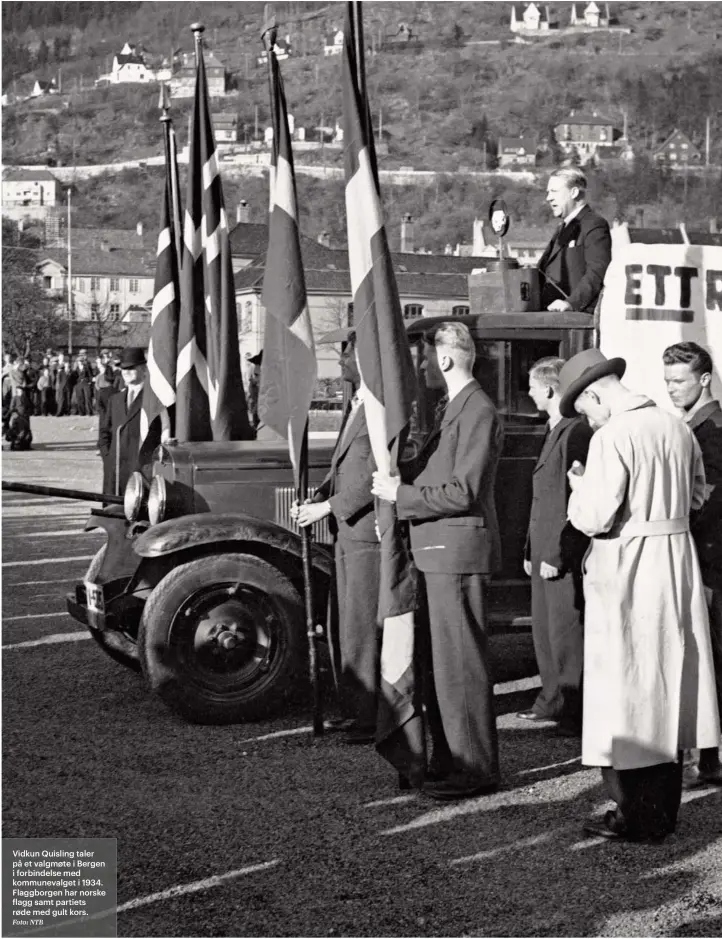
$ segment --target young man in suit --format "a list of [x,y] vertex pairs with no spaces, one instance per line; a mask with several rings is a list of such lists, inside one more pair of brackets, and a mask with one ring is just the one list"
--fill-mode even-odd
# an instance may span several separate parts
[[445,323],[425,338],[423,367],[427,386],[447,388],[448,403],[439,423],[434,427],[404,479],[374,473],[373,494],[396,503],[398,518],[409,522],[412,554],[425,583],[429,624],[433,680],[441,727],[440,752],[448,752],[449,771],[444,780],[426,782],[422,792],[437,800],[456,800],[495,790],[499,782],[498,747],[487,636],[485,582],[500,562],[500,539],[494,500],[495,475],[504,437],[496,409],[473,376],[475,345],[467,328],[461,323]]
[[549,357],[534,363],[529,374],[529,395],[539,411],[548,415],[547,433],[533,476],[533,495],[524,561],[524,571],[532,580],[532,630],[536,657],[542,681],[542,687],[531,709],[517,714],[519,718],[534,722],[551,721],[558,722],[556,733],[562,736],[582,736],[583,604],[581,562],[589,540],[567,522],[567,505],[570,492],[567,474],[574,462],[586,463],[592,431],[586,421],[578,417],[565,419],[560,413],[559,374],[564,364],[564,359]]
[[563,167],[552,173],[548,182],[546,201],[550,206],[555,217],[561,220],[561,224],[539,260],[538,266],[541,276],[541,308],[560,312],[571,310],[593,313],[603,285],[604,276],[611,260],[611,236],[608,223],[586,204],[587,179],[584,173],[577,167]]
[[109,400],[105,418],[99,429],[99,447],[104,465],[103,493],[122,495],[132,473],[150,462],[153,451],[160,443],[160,421],[155,421],[141,446],[140,424],[143,388],[147,369],[144,349],[136,347],[127,347],[120,357],[120,367],[125,389],[112,395]]
[[379,632],[377,622],[380,568],[380,548],[375,529],[374,501],[371,492],[372,454],[362,397],[359,389],[360,377],[355,354],[355,334],[351,329],[334,331],[323,338],[324,342],[347,341],[342,357],[342,377],[354,387],[354,396],[346,412],[332,458],[330,471],[310,502],[292,508],[292,516],[302,528],[330,516],[331,529],[335,536],[336,583],[339,618],[340,671],[339,688],[342,707],[352,720],[344,739],[353,745],[374,742],[380,662]]
[[[671,402],[679,409],[700,445],[709,495],[702,509],[690,517],[691,530],[695,540],[708,601],[711,639],[719,709],[722,714],[722,408],[711,392],[713,362],[708,350],[689,340],[670,346],[663,352],[664,376]],[[686,790],[706,785],[722,785],[722,768],[718,746],[700,750],[698,760],[693,760],[684,767],[683,786]]]

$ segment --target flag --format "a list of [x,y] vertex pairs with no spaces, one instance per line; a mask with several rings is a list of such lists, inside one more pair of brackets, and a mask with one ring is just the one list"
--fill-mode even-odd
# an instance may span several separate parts
[[[356,343],[369,434],[375,461],[380,472],[396,472],[399,453],[410,423],[416,384],[411,352],[404,325],[383,218],[371,123],[363,72],[363,51],[358,60],[356,49],[363,49],[360,3],[347,3],[347,20],[344,32],[343,91],[347,228]],[[398,524],[394,505],[377,499],[377,517],[381,542],[381,571],[378,621],[383,624],[380,695],[376,735],[377,750],[403,774],[418,778],[425,766],[424,733],[414,671],[414,612],[416,604],[416,576],[405,537]]]
[[183,239],[177,367],[176,437],[182,441],[251,439],[253,435],[248,417],[241,373],[235,293],[226,215],[212,127],[202,49],[199,44],[196,84],[191,133]]
[[[262,297],[266,313],[258,414],[265,424],[287,439],[297,490],[301,484],[302,454],[304,437],[317,374],[315,353],[300,246],[295,178],[284,88],[276,55],[269,54],[273,140],[270,171],[269,240],[265,266]],[[275,38],[275,29],[272,34],[271,49]]]
[[144,385],[141,415],[141,442],[145,439],[154,420],[162,418],[164,411],[168,416],[169,430],[173,433],[170,410],[176,402],[176,368],[178,325],[178,312],[180,296],[178,259],[176,235],[181,218],[173,193],[178,191],[178,174],[175,143],[175,132],[167,118],[166,181],[161,211],[160,231],[158,238],[156,269],[148,358],[148,376]]

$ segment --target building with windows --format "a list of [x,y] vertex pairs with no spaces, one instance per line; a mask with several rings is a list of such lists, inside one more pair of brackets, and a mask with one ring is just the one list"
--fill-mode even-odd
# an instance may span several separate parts
[[577,156],[582,164],[586,163],[593,159],[599,146],[605,147],[610,145],[621,137],[622,131],[616,128],[613,120],[599,114],[595,111],[589,113],[572,110],[568,116],[554,127],[555,136],[560,149],[567,156]]
[[331,32],[326,34],[324,38],[324,56],[340,55],[343,51],[344,35],[343,31],[339,29],[332,29]]
[[[78,229],[72,231],[71,283],[72,305],[72,319],[80,324],[95,324],[89,331],[97,334],[98,342],[113,336],[123,346],[123,335],[131,324],[145,324],[145,333],[139,338],[147,340],[154,286],[156,260],[154,247],[143,234],[141,225],[135,230]],[[55,299],[64,318],[68,316],[67,249],[59,241],[47,248],[46,256],[36,265],[36,277],[50,298]],[[140,335],[136,328],[133,333],[137,339]]]
[[58,200],[57,196],[59,187],[58,181],[49,170],[43,168],[31,169],[9,168],[4,173],[2,179],[2,215],[18,221],[25,218],[44,219],[55,206]]
[[535,166],[537,145],[535,137],[500,137],[498,144],[498,159],[499,167],[531,167]]
[[672,168],[682,168],[699,165],[702,161],[702,154],[687,135],[676,128],[672,133],[652,154],[652,158],[657,164]]
[[[193,97],[195,93],[196,70],[194,53],[184,54],[179,59],[170,79],[171,96],[176,98]],[[204,48],[204,59],[209,95],[211,97],[218,97],[225,96],[227,92],[228,80],[227,72],[224,66],[210,50]]]

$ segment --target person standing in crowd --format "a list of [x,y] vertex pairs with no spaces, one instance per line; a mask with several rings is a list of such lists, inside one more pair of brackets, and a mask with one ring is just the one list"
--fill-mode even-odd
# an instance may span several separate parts
[[63,353],[59,353],[55,388],[56,404],[56,416],[65,416],[70,414],[73,396],[74,387],[77,380],[77,371],[73,369]]
[[[681,342],[667,348],[663,354],[664,376],[669,396],[695,435],[701,449],[705,472],[708,498],[701,510],[691,516],[691,529],[696,545],[708,601],[711,637],[716,680],[718,707],[722,714],[722,408],[711,392],[713,362],[709,352],[694,342]],[[693,760],[684,767],[683,788],[690,789],[709,784],[722,785],[722,770],[718,745],[700,750],[698,760]]]
[[87,350],[81,349],[77,357],[76,366],[77,378],[74,391],[74,410],[70,411],[79,415],[87,416],[93,413],[92,395],[93,381],[93,373],[92,368],[87,358]]
[[320,342],[346,342],[341,359],[342,378],[353,386],[354,396],[345,414],[327,477],[318,488],[313,498],[302,505],[294,504],[291,517],[303,528],[328,517],[335,540],[336,588],[338,604],[340,667],[339,688],[342,710],[351,721],[344,740],[352,744],[372,743],[375,737],[380,645],[377,621],[380,569],[380,547],[375,528],[374,502],[371,494],[372,454],[355,353],[355,334],[353,329],[340,329],[326,335]]
[[374,472],[373,494],[396,504],[398,518],[409,522],[413,559],[424,580],[428,615],[435,700],[429,712],[438,710],[441,726],[435,729],[434,756],[448,765],[439,768],[445,779],[426,781],[422,791],[433,799],[456,800],[495,790],[499,782],[498,745],[488,647],[486,581],[500,564],[500,538],[494,499],[495,477],[504,437],[496,408],[473,376],[475,345],[467,327],[459,323],[446,323],[425,336],[423,369],[428,388],[445,388],[449,397],[445,411],[402,478]]
[[573,525],[593,540],[584,562],[585,618],[584,704],[582,763],[602,767],[602,777],[617,808],[584,824],[587,833],[629,841],[658,840],[674,831],[681,798],[682,764],[678,753],[685,748],[713,746],[720,734],[708,617],[699,563],[689,527],[689,513],[704,504],[705,483],[701,452],[692,432],[684,423],[643,396],[632,393],[620,381],[627,365],[622,358],[607,359],[599,350],[589,349],[571,358],[560,372],[561,415],[584,414],[594,429],[585,468],[576,463],[568,473],[572,491],[567,512]]
[[583,626],[583,600],[581,578],[581,562],[589,541],[567,522],[567,505],[570,492],[567,473],[575,461],[585,463],[592,433],[587,422],[578,417],[566,418],[560,414],[559,374],[565,363],[562,358],[543,358],[533,365],[529,374],[529,394],[539,411],[548,415],[547,433],[532,477],[533,495],[524,561],[524,571],[532,580],[532,630],[536,657],[542,682],[542,687],[531,709],[519,713],[517,717],[530,721],[558,721],[555,733],[564,736],[581,736],[582,718]]
[[52,373],[49,365],[46,365],[43,369],[37,384],[40,399],[39,412],[42,416],[47,416],[55,413],[56,408]]
[[143,387],[147,369],[144,349],[137,347],[127,347],[121,355],[120,366],[126,390],[115,394],[110,397],[106,418],[99,430],[99,447],[104,466],[103,493],[123,495],[131,474],[149,463],[153,452],[160,442],[160,422],[154,422],[141,447],[140,426]]
[[253,356],[247,354],[246,359],[248,364],[247,377],[247,406],[250,422],[253,429],[257,430],[260,424],[260,420],[258,407],[259,401],[260,379],[263,351],[263,350]]
[[3,411],[8,411],[12,402],[13,390],[13,384],[10,373],[13,365],[13,356],[9,353],[4,353],[4,364],[2,370],[2,405]]
[[[112,364],[108,363],[105,366],[103,371],[95,378],[96,396],[96,402],[98,418],[98,454],[102,454],[102,438],[103,430],[109,420],[108,409],[111,397],[116,394],[119,389],[116,387],[115,376],[115,372]],[[118,366],[118,374],[120,374],[120,369]]]
[[560,219],[560,225],[538,262],[541,279],[541,308],[553,311],[573,310],[593,313],[602,289],[605,274],[611,260],[611,236],[609,226],[605,219],[593,211],[586,202],[587,178],[578,167],[564,167],[552,172],[548,182],[546,200],[556,218]]

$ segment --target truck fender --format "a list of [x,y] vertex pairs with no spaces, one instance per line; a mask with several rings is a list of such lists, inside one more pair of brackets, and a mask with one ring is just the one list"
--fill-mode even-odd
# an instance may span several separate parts
[[[272,522],[243,514],[227,514],[199,513],[168,520],[151,527],[136,538],[133,547],[137,555],[144,559],[166,558],[177,553],[225,542],[254,543],[275,549],[302,561],[302,544],[300,535]],[[324,546],[312,545],[312,565],[317,572],[327,577],[332,576],[334,565],[332,555]]]

